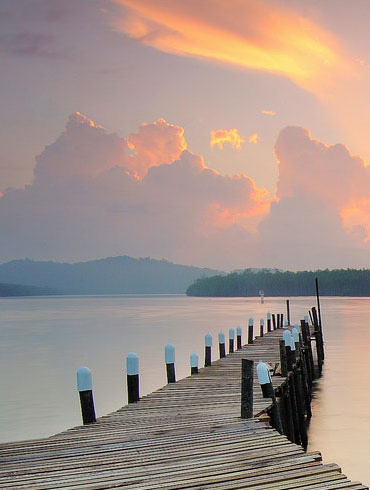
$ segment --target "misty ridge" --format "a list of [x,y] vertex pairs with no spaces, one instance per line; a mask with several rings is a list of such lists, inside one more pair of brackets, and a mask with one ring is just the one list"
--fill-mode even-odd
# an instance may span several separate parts
[[65,263],[50,261],[36,261],[28,259],[14,260],[0,265],[0,283],[6,283],[0,285],[0,296],[14,295],[73,294],[166,294],[184,293],[187,287],[198,278],[217,274],[221,271],[175,264],[164,260],[157,260],[149,258],[134,258],[127,256],[118,256],[84,262],[70,263]]

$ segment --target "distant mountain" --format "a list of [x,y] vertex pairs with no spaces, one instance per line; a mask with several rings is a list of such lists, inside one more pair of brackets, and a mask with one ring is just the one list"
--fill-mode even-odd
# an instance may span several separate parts
[[8,284],[0,283],[0,297],[23,296],[32,296],[51,295],[56,293],[52,289],[34,286],[28,285],[12,284]]
[[28,259],[11,261],[0,265],[0,282],[28,285],[51,289],[58,294],[107,294],[184,293],[188,286],[198,278],[221,273],[216,270],[179,265],[163,260],[156,260],[148,258],[134,258],[126,256],[120,256],[85,262],[72,263],[61,263],[50,261],[35,261]]

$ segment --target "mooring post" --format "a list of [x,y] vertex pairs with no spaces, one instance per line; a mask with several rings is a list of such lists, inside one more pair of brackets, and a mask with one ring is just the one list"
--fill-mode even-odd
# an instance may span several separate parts
[[279,343],[280,357],[281,375],[285,377],[287,376],[288,372],[287,358],[286,353],[285,344],[284,340],[280,340]]
[[262,317],[260,320],[260,337],[263,337],[264,335],[264,320]]
[[317,301],[318,317],[320,329],[322,330],[321,312],[320,302],[319,287],[318,283],[318,279],[316,276],[315,280],[315,284]]
[[234,346],[235,334],[235,330],[234,328],[230,328],[229,331],[229,353],[233,353],[234,351]]
[[224,331],[220,331],[218,335],[219,347],[219,354],[220,358],[224,358],[226,356],[225,341],[225,334],[222,332]]
[[241,398],[241,418],[245,419],[253,417],[253,388],[254,366],[254,361],[246,359],[242,359],[242,367]]
[[137,354],[133,352],[129,352],[126,358],[127,387],[128,403],[133,403],[139,401],[139,358]]
[[285,434],[290,441],[295,442],[295,432],[294,428],[292,408],[290,388],[289,383],[288,377],[286,381],[281,388],[282,396],[282,400],[284,407],[285,418],[286,432]]
[[267,314],[267,332],[271,332],[271,314],[269,311]]
[[[293,345],[294,343],[289,330],[284,330],[283,334],[283,338],[285,345],[287,364],[287,368],[288,372],[293,370],[293,357],[292,353],[293,349]],[[295,351],[295,347],[294,345],[294,349]]]
[[257,374],[259,382],[261,386],[262,393],[264,398],[272,398],[272,406],[270,410],[271,424],[280,434],[283,434],[282,424],[279,412],[275,395],[275,391],[273,387],[271,378],[268,367],[265,363],[260,360],[257,366]]
[[293,372],[293,376],[296,399],[297,413],[298,418],[299,428],[301,443],[305,451],[306,451],[308,444],[307,429],[305,415],[304,416],[305,410],[305,403],[303,391],[302,378],[301,372],[300,368],[296,367]]
[[280,328],[283,328],[284,322],[284,315],[282,312],[280,315]]
[[92,378],[90,369],[86,367],[80,367],[77,371],[77,387],[79,394],[80,402],[83,424],[85,425],[96,422],[96,419],[94,405],[92,389]]
[[241,327],[237,327],[237,348],[238,350],[242,348],[242,329]]
[[315,374],[313,357],[312,350],[310,330],[309,324],[305,321],[301,321],[302,335],[304,347],[304,351],[306,360],[308,377],[309,378],[310,390],[312,387],[312,383],[315,378]]
[[253,344],[254,340],[254,335],[253,322],[253,318],[249,318],[248,329],[248,344]]
[[276,322],[276,315],[274,314],[272,314],[272,318],[273,330],[276,330],[277,329]]
[[322,366],[324,362],[324,357],[323,346],[322,337],[320,333],[320,328],[318,322],[317,314],[316,309],[314,306],[312,309],[312,314],[314,325],[314,333],[316,342],[317,360],[319,376],[321,376],[322,372]]
[[175,347],[171,344],[166,344],[165,349],[165,358],[167,377],[167,383],[174,383],[176,382],[175,369]]
[[286,300],[287,314],[287,320],[289,326],[290,324],[290,301],[288,300]]
[[191,371],[191,375],[196,374],[198,374],[199,370],[198,365],[199,367],[199,357],[197,353],[193,352],[192,352],[190,356],[190,363]]
[[207,366],[211,366],[212,361],[211,360],[212,339],[212,337],[210,333],[207,333],[205,336],[205,362],[204,366],[207,367]]

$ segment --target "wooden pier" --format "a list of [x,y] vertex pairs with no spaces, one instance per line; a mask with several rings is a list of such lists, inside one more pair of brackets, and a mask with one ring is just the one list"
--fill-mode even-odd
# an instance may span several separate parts
[[[111,414],[97,419],[96,423],[74,428],[49,438],[0,444],[0,489],[110,489],[114,488],[137,489],[265,489],[277,490],[290,489],[347,489],[360,490],[368,487],[348,479],[336,464],[322,464],[320,452],[307,453],[299,446],[270,427],[267,413],[272,399],[263,397],[256,375],[253,392],[253,418],[241,420],[241,359],[255,360],[255,366],[260,359],[274,366],[280,363],[280,351],[279,342],[282,338],[282,328],[257,338],[254,342],[200,370],[198,374],[170,384]],[[277,375],[271,378],[276,389],[288,382],[286,377]]]

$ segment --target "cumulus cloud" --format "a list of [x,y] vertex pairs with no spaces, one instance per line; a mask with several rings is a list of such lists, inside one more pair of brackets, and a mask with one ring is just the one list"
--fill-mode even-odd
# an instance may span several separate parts
[[[277,201],[272,204],[270,213],[260,225],[259,231],[261,256],[280,267],[306,268],[355,266],[360,267],[368,266],[370,250],[365,242],[369,240],[370,225],[367,213],[370,201],[370,170],[362,159],[351,154],[345,146],[340,144],[328,145],[314,139],[306,129],[298,127],[287,127],[281,131],[275,146],[275,151],[278,162],[279,174],[277,185]],[[271,247],[266,247],[265,243],[270,243]]]
[[258,187],[247,175],[225,176],[208,167],[201,156],[194,155],[187,149],[183,128],[173,125],[162,119],[141,125],[138,131],[125,138],[111,134],[82,114],[76,113],[71,115],[64,131],[36,160],[34,182],[23,189],[7,190],[0,198],[0,260],[28,257],[36,259],[81,260],[121,254],[169,259],[177,262],[222,268],[260,267],[301,268],[368,266],[369,251],[370,171],[363,160],[353,155],[342,145],[327,145],[315,139],[304,128],[288,127],[281,131],[275,146],[279,175],[275,198],[271,199],[266,190]]
[[225,143],[229,143],[234,149],[240,149],[241,145],[245,140],[240,136],[237,128],[233,128],[228,130],[222,129],[212,130],[210,134],[210,147],[212,148],[215,146],[222,150]]
[[237,265],[234,254],[229,254],[233,237],[239,236],[238,248],[241,254],[243,247],[269,209],[269,199],[266,191],[256,186],[252,179],[244,175],[224,176],[206,166],[203,159],[187,150],[182,128],[171,124],[162,119],[141,125],[138,132],[125,138],[110,134],[85,116],[76,113],[70,116],[65,130],[57,140],[46,148],[37,159],[34,182],[26,188],[6,191],[0,201],[0,225],[2,232],[0,238],[1,261],[17,257],[28,257],[39,259],[79,260],[119,254],[165,258],[179,262],[215,265],[224,255],[224,263],[231,267]]

